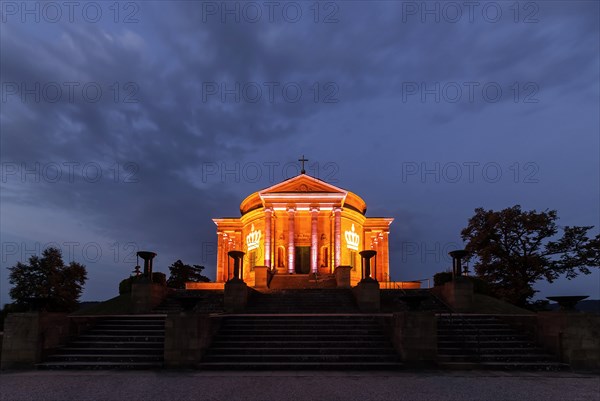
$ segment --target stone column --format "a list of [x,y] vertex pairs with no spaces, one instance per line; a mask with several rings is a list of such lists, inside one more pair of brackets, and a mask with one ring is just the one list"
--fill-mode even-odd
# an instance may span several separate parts
[[269,208],[265,208],[265,227],[264,250],[265,254],[264,257],[264,265],[271,269],[271,232],[272,208],[268,207]]
[[224,244],[223,237],[223,233],[218,231],[217,234],[217,275],[216,280],[217,282],[224,281],[225,281],[224,276],[225,276],[224,269],[222,261],[222,248]]
[[317,232],[319,207],[315,207],[310,209],[311,213],[311,273],[318,273],[318,236]]
[[363,270],[362,275],[363,279],[360,281],[377,281],[372,278],[371,262],[371,258],[377,254],[377,251],[373,250],[366,250],[359,252],[361,257],[361,262]]
[[290,207],[288,210],[288,274],[294,274],[295,264],[295,245],[294,240],[295,229],[294,225],[295,215],[295,208]]
[[383,236],[381,232],[378,235],[377,250],[376,248],[377,253],[375,256],[375,263],[373,264],[374,268],[373,277],[374,278],[379,281],[382,280],[383,249],[384,245]]
[[231,277],[232,279],[232,272],[230,264],[230,259],[228,256],[228,252],[233,249],[232,244],[233,241],[230,235],[225,234],[224,241],[223,259],[225,274],[225,281],[228,281]]
[[333,209],[334,215],[334,267],[335,268],[340,265],[341,255],[341,207],[336,207]]
[[392,281],[389,278],[390,273],[389,270],[389,231],[384,231],[383,234],[383,247],[381,256],[382,276],[382,278],[385,273],[388,277],[388,281]]
[[241,251],[234,250],[228,252],[228,256],[234,260],[233,274],[233,278],[230,280],[237,281],[243,281],[243,260],[245,253]]
[[243,280],[243,260],[245,253],[241,251],[228,251],[228,255],[230,259],[234,259],[234,277],[226,282],[224,288],[224,308],[227,313],[238,313],[244,311],[247,303],[248,295],[248,291],[246,283]]

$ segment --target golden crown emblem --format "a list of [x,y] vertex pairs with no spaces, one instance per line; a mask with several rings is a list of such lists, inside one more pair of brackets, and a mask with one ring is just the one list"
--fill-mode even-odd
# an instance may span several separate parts
[[352,224],[351,231],[345,231],[345,237],[348,249],[358,251],[360,240],[360,235],[355,232],[355,228],[354,224]]
[[261,231],[259,230],[255,230],[254,224],[253,223],[251,227],[251,231],[246,237],[247,251],[249,251],[258,248],[261,237]]

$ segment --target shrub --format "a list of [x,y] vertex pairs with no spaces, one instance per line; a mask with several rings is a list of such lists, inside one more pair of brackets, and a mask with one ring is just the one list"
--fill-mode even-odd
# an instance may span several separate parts
[[439,286],[443,285],[448,282],[452,281],[453,276],[451,272],[440,272],[438,273],[437,273],[433,276],[434,280],[434,286]]
[[120,295],[124,294],[131,293],[132,287],[132,282],[136,278],[132,276],[121,281],[119,285],[119,293]]
[[481,278],[477,277],[469,276],[469,280],[471,281],[473,285],[474,293],[477,293],[487,295],[492,295],[492,291],[490,287],[488,282]]
[[[119,295],[124,294],[131,293],[132,289],[132,285],[137,279],[138,281],[138,276],[132,276],[125,279],[120,282],[119,287]],[[162,284],[160,285],[166,286],[166,275],[161,272],[152,272],[152,282],[158,284]]]
[[162,284],[160,285],[166,286],[166,282],[167,282],[165,273],[159,272],[153,272],[152,275],[152,282],[158,284]]

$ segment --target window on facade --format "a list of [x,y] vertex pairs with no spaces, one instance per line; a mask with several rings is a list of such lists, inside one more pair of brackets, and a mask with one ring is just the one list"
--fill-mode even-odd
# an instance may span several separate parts
[[349,251],[350,255],[350,266],[351,266],[353,271],[356,271],[356,252],[354,251]]
[[255,250],[251,250],[249,254],[249,269],[250,271],[254,271],[254,267],[256,266],[256,252]]
[[329,250],[327,246],[323,246],[322,249],[322,262],[321,266],[324,267],[328,267],[329,265]]
[[279,246],[277,250],[277,267],[284,267],[284,251],[283,247]]

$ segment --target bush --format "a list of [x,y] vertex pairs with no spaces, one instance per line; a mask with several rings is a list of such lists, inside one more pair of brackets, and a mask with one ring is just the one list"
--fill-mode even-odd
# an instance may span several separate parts
[[478,277],[476,277],[468,276],[469,280],[471,281],[473,285],[474,293],[477,293],[485,295],[492,295],[492,291],[490,287],[488,282]]
[[160,285],[166,286],[166,282],[167,282],[165,273],[159,272],[153,272],[152,275],[152,282],[158,284],[162,284]]
[[531,303],[527,306],[527,309],[537,312],[551,311],[549,300],[538,300]]
[[[125,279],[120,282],[119,287],[119,293],[120,295],[124,294],[131,293],[132,289],[132,285],[137,279],[138,281],[138,276],[132,276]],[[166,286],[166,275],[161,272],[152,272],[152,282],[158,284],[162,284],[160,285]]]
[[119,285],[119,293],[120,295],[124,294],[131,293],[132,287],[132,282],[136,278],[132,276],[121,281]]
[[443,285],[448,282],[452,281],[453,276],[451,272],[440,272],[438,273],[437,273],[433,276],[434,280],[434,286],[439,286]]

